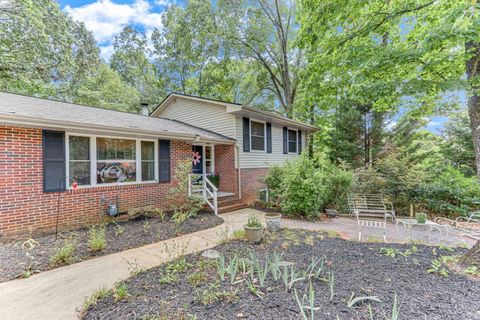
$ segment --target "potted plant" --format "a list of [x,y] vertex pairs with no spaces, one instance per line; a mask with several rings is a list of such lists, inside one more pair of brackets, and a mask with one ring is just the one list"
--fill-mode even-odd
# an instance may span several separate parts
[[283,214],[276,212],[265,213],[265,219],[267,227],[267,229],[275,230],[280,228],[280,224],[282,215]]
[[425,224],[427,219],[427,217],[425,213],[419,212],[421,213],[417,213],[415,217],[417,222],[417,223],[421,224]]
[[247,223],[244,227],[245,233],[248,241],[252,242],[253,243],[258,243],[262,240],[263,236],[263,227],[259,219],[255,214],[250,214],[252,215],[249,215]]

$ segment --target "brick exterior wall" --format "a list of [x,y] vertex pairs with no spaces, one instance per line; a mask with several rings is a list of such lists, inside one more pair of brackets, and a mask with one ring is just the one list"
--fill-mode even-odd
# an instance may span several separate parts
[[[120,213],[131,209],[151,206],[166,209],[172,204],[167,195],[168,190],[173,186],[175,182],[161,183],[149,183],[119,186],[99,186],[91,188],[81,188],[63,192],[43,193],[42,133],[40,129],[21,128],[0,126],[0,238],[24,234],[54,230],[57,219],[57,206],[59,206],[58,223],[59,230],[72,229],[94,223],[106,217],[105,212],[106,204],[114,202],[118,194]],[[182,141],[172,140],[171,145],[171,165],[172,179],[176,165],[180,160],[191,160],[191,144]]]
[[264,184],[263,180],[268,171],[268,168],[251,168],[247,169],[241,169],[241,178],[242,198],[242,202],[249,204],[251,204],[257,200],[257,193],[259,189],[265,188],[265,184]]
[[215,145],[214,158],[215,156],[215,172],[220,175],[219,186],[219,190],[225,192],[230,192],[234,193],[238,195],[238,172],[235,166],[235,145]]

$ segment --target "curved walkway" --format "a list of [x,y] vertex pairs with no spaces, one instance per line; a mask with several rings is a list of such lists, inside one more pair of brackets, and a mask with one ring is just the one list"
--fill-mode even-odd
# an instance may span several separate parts
[[[153,244],[108,255],[40,273],[26,279],[0,283],[0,320],[21,320],[25,319],[46,320],[62,320],[77,319],[81,310],[83,301],[99,288],[112,288],[118,281],[128,278],[134,270],[151,268],[172,260],[181,255],[193,253],[214,247],[232,235],[233,231],[241,229],[246,222],[250,213],[254,212],[263,215],[259,211],[252,209],[244,209],[221,215],[224,220],[222,225]],[[336,231],[342,238],[357,240],[358,230],[355,220],[346,218],[337,218],[324,223],[312,222],[288,219],[282,219],[282,227],[321,231]],[[388,225],[387,234],[387,242],[407,242],[407,233],[402,229],[398,229],[392,225]],[[424,243],[429,244],[441,244],[454,245],[459,243],[452,243],[452,238],[441,235],[436,235]],[[364,230],[364,240],[371,241],[375,239],[382,240],[383,231],[376,229]],[[437,243],[429,243],[433,240]],[[421,241],[425,239],[414,239]]]
[[132,272],[141,268],[151,268],[172,260],[181,255],[201,251],[215,246],[232,234],[234,230],[241,229],[246,222],[251,209],[242,210],[220,215],[225,221],[222,225],[153,244],[108,255],[33,275],[29,278],[0,283],[0,320],[21,320],[25,319],[46,320],[60,320],[77,319],[81,310],[83,301],[99,288],[112,288],[118,281],[128,278]]

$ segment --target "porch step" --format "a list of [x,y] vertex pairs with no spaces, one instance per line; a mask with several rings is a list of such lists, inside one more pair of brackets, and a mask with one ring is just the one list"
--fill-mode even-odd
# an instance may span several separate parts
[[[218,213],[225,213],[241,209],[248,207],[245,203],[242,202],[242,200],[234,196],[230,196],[232,197],[226,197],[218,199],[217,206],[218,204]],[[207,204],[205,208],[209,210],[209,211],[213,211]]]

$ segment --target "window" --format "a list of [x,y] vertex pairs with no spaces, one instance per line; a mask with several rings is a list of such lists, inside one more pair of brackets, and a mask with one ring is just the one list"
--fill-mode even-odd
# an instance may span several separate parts
[[[70,135],[67,134],[66,147],[66,160],[67,176],[67,187],[84,186],[90,186],[129,183],[139,183],[143,181],[149,182],[154,181],[159,181],[159,157],[158,140],[151,140],[115,138],[90,136]],[[163,155],[169,167],[170,151]],[[165,180],[170,175],[169,170],[162,173]],[[167,140],[163,142],[171,142]]]
[[213,151],[213,146],[205,146],[205,173],[208,174],[214,174],[214,168],[213,157],[214,149]]
[[155,145],[153,141],[141,141],[141,155],[142,181],[150,181],[155,180]]
[[291,153],[297,153],[297,132],[298,131],[289,129],[288,132],[288,152]]
[[129,140],[109,138],[97,138],[97,184],[108,183],[129,182],[136,181],[136,140]]
[[265,123],[251,121],[250,127],[251,135],[250,133],[251,145],[251,150],[264,151],[265,151]]
[[71,186],[75,181],[79,185],[87,185],[91,184],[90,169],[90,138],[81,136],[70,136],[69,141],[69,170],[68,185]]

